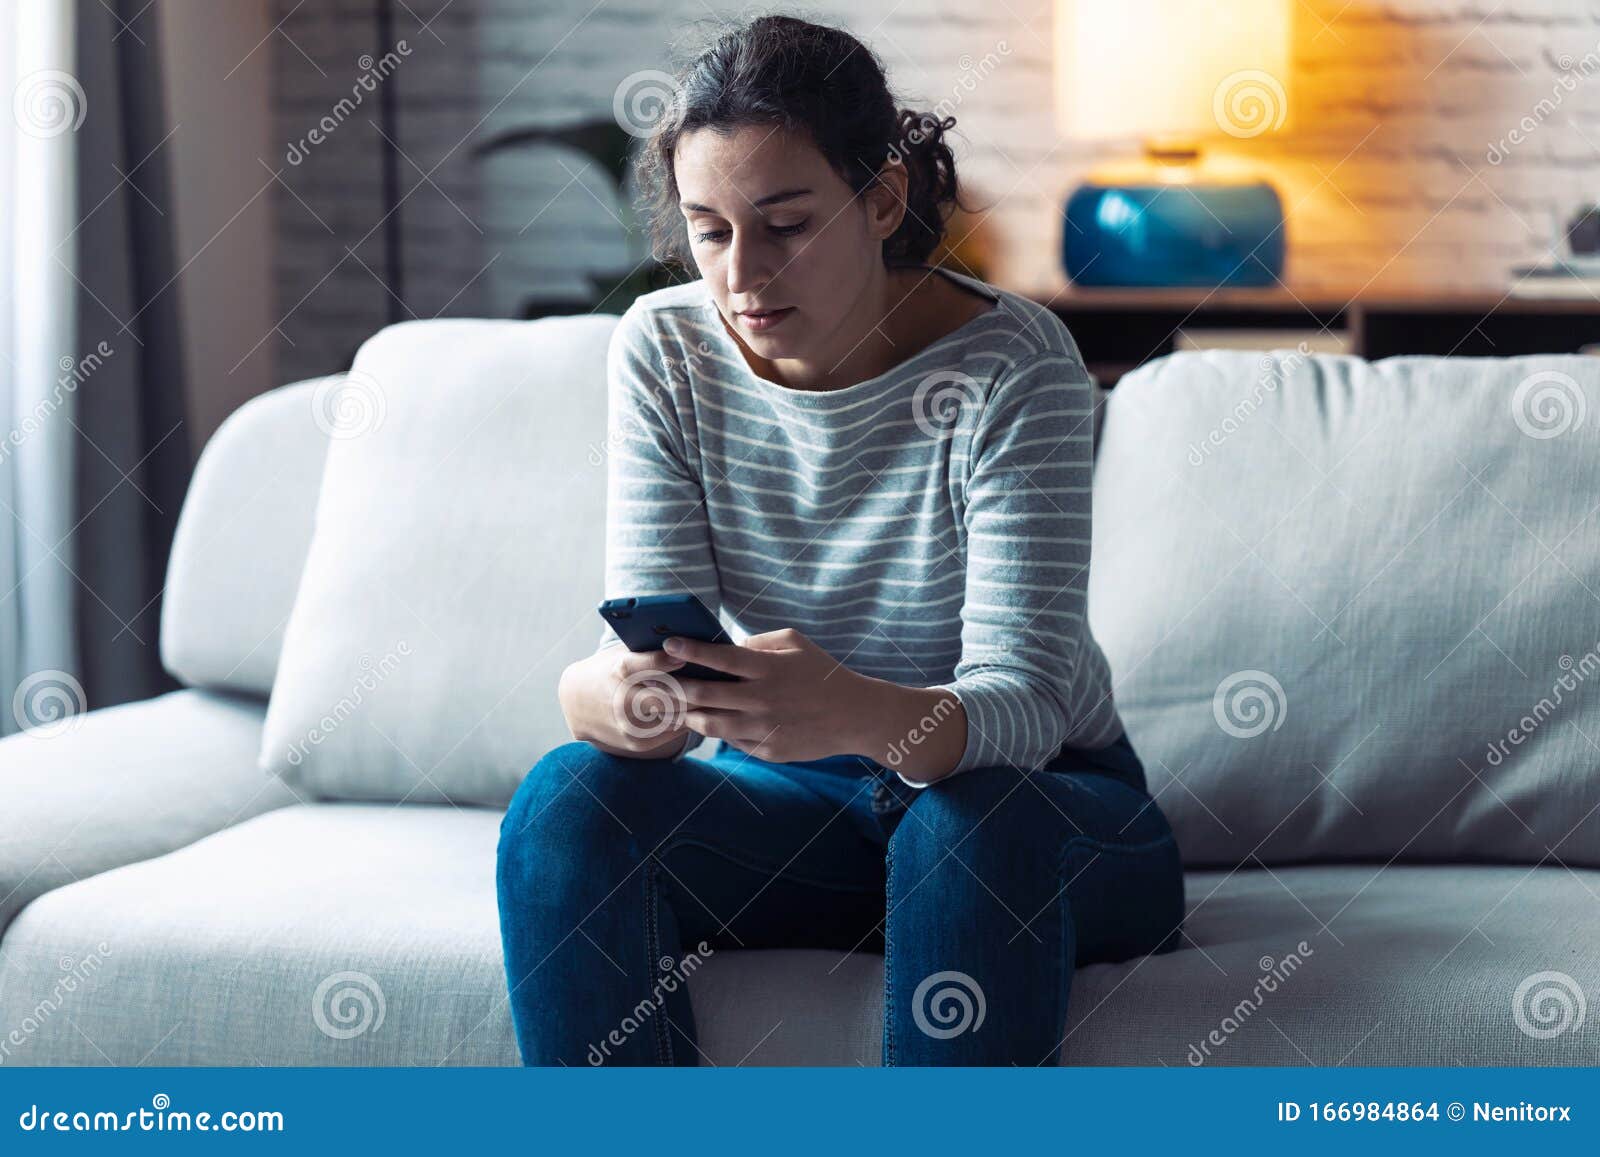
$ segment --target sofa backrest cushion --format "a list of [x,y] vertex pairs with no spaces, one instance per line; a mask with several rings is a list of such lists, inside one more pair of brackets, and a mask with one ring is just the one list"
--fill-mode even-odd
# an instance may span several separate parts
[[1349,859],[1600,863],[1600,357],[1550,356],[1501,359],[1408,357],[1370,363],[1350,356],[1210,351],[1166,356],[1123,378],[1109,398],[1095,481],[1090,623],[1112,666],[1119,709],[1189,864],[1226,865]]
[[328,410],[333,426],[310,547],[289,620],[264,728],[260,765],[319,798],[504,805],[530,767],[548,750],[570,739],[555,695],[562,668],[596,649],[602,624],[595,611],[603,584],[607,355],[616,316],[594,315],[523,322],[456,319],[405,323],[384,329],[365,343]]
[[162,609],[160,651],[165,669],[185,685],[238,691],[268,697],[274,681],[285,626],[305,562],[328,441],[313,404],[338,376],[291,384],[252,399],[227,418],[209,440],[196,465],[173,540]]

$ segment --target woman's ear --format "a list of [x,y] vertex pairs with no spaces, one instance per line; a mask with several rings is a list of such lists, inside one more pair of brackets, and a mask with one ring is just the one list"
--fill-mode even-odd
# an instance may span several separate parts
[[872,184],[865,189],[862,194],[867,210],[869,232],[876,240],[887,240],[899,227],[907,210],[908,173],[904,163],[899,157],[891,156],[880,169]]

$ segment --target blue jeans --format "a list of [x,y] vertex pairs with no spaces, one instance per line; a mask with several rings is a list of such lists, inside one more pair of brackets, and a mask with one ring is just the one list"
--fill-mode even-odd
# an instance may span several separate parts
[[710,759],[642,760],[611,756],[584,742],[568,742],[545,755],[523,780],[502,822],[496,871],[501,930],[516,1040],[525,1064],[699,1064],[687,981],[707,955],[723,950],[808,947],[884,953],[884,1065],[1054,1065],[1060,1052],[1074,967],[1175,949],[1185,908],[1180,853],[1168,822],[1147,792],[1142,765],[1126,737],[1100,751],[1065,750],[1043,769],[976,768],[923,789],[911,789],[884,767],[854,754],[785,765],[756,760],[719,741]]

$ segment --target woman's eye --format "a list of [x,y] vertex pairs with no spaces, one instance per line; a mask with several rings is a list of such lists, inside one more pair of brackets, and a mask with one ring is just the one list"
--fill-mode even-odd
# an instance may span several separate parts
[[[807,223],[803,222],[792,226],[773,226],[770,231],[777,235],[786,237],[799,235],[805,231]],[[694,234],[694,240],[701,243],[717,241],[726,235],[727,230],[718,230]]]

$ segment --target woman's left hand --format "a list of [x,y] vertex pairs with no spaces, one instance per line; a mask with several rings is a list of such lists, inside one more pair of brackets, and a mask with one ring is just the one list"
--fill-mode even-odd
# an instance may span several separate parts
[[685,724],[706,736],[723,739],[738,750],[767,762],[799,762],[851,752],[873,708],[877,681],[850,670],[794,628],[749,636],[740,644],[716,644],[679,637],[667,640],[666,651],[680,658],[740,677],[738,682],[690,678],[674,671],[670,676],[683,690],[687,705]]

